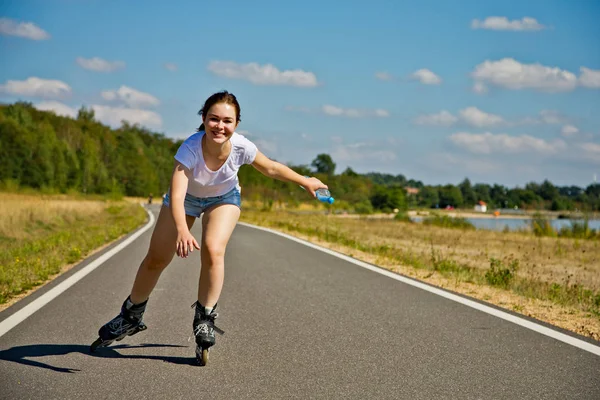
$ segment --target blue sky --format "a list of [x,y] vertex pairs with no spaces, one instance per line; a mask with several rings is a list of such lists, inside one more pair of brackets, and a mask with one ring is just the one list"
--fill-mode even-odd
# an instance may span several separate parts
[[369,1],[253,1],[201,2],[55,0],[5,1],[0,4],[0,102],[28,101],[41,108],[72,116],[81,105],[94,108],[98,120],[117,128],[123,118],[174,138],[188,137],[201,122],[197,112],[205,98],[216,91],[226,89],[235,94],[241,103],[242,121],[238,129],[256,143],[264,154],[285,163],[308,164],[320,153],[331,154],[339,173],[349,166],[355,171],[400,174],[431,184],[458,183],[468,176],[472,183],[500,183],[511,187],[548,179],[558,185],[589,185],[600,172],[600,13],[599,1]]

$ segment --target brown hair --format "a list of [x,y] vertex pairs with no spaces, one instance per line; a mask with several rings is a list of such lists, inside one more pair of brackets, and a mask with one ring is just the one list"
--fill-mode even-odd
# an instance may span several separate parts
[[[205,116],[213,105],[220,103],[229,104],[234,106],[236,110],[236,121],[239,123],[241,120],[241,112],[240,107],[235,95],[225,90],[220,92],[215,93],[208,98],[205,102],[202,108],[198,111],[198,115]],[[205,129],[204,123],[202,123],[198,129],[199,132]]]

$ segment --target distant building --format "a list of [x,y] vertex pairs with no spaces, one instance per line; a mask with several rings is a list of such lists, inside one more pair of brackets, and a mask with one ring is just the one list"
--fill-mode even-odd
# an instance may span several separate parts
[[409,195],[417,195],[419,193],[419,189],[417,188],[410,187],[406,187],[406,193]]
[[475,205],[474,210],[477,212],[483,212],[483,213],[487,212],[487,205],[485,202],[481,201],[479,201],[478,204]]

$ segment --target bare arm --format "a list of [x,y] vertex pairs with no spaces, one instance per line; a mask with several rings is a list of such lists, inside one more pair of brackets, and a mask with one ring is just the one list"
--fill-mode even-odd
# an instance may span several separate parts
[[177,242],[177,254],[181,257],[187,257],[189,251],[193,251],[194,247],[200,250],[200,246],[190,232],[186,222],[184,204],[190,173],[188,169],[176,161],[171,182],[170,205],[171,211],[176,227],[178,233]]
[[276,179],[284,181],[292,182],[304,187],[308,191],[315,197],[315,191],[320,188],[327,188],[329,187],[316,178],[307,178],[297,173],[285,165],[270,159],[259,151],[258,152],[252,166],[266,176]]

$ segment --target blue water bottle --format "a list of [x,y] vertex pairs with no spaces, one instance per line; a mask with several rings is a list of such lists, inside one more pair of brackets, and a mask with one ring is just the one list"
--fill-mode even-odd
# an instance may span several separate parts
[[[334,199],[331,195],[328,189],[322,188],[316,190],[316,197],[319,201],[330,204],[333,204],[334,200]],[[306,176],[304,177],[308,178],[310,177]]]
[[330,204],[333,204],[334,200],[334,199],[331,195],[328,189],[321,188],[321,189],[316,190],[316,197],[319,201]]

